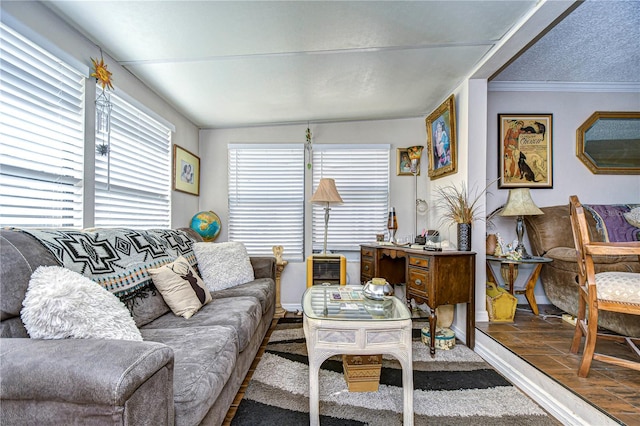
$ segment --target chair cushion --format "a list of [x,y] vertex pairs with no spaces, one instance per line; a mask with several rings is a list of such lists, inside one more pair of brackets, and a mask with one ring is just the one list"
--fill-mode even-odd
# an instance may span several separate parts
[[603,272],[596,275],[596,283],[598,299],[603,300],[630,303],[635,303],[640,304],[640,273],[614,272]]

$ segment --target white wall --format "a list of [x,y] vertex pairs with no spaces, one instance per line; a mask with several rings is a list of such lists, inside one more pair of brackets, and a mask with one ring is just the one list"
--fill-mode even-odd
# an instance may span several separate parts
[[[415,145],[426,145],[426,130],[424,118],[408,118],[410,119],[369,121],[341,123],[311,123],[312,141],[317,144],[391,144],[390,169],[390,205],[396,208],[399,228],[396,235],[401,236],[414,233],[415,191],[415,179],[411,176],[396,176],[396,148],[404,148]],[[216,241],[226,241],[228,237],[226,226],[228,222],[228,210],[227,189],[228,185],[227,164],[227,148],[229,143],[304,143],[306,125],[289,125],[285,126],[256,127],[231,129],[200,130],[200,145],[202,176],[202,187],[206,189],[201,193],[200,210],[213,210],[220,216],[223,223],[223,230]],[[286,309],[294,310],[299,308],[302,295],[306,287],[306,270],[303,262],[290,262],[283,273],[281,297],[282,304]],[[421,174],[418,178],[418,196],[428,200],[427,191],[428,181],[427,166],[423,164]],[[348,278],[350,283],[359,283],[359,255],[355,255],[355,259],[348,262]],[[306,211],[306,254],[310,253],[310,222],[311,206],[307,202]],[[307,194],[311,194],[311,172],[307,171],[306,180]],[[419,227],[424,226],[424,222],[419,220]],[[376,238],[372,234],[372,241]]]
[[[488,91],[488,113],[487,117],[488,133],[486,172],[490,180],[497,178],[498,168],[498,140],[497,117],[498,113],[553,113],[552,147],[553,151],[553,189],[531,189],[532,198],[539,207],[567,204],[570,195],[578,195],[582,202],[602,204],[611,203],[640,203],[640,175],[594,175],[576,156],[576,131],[594,111],[640,111],[640,93],[586,93],[564,92],[516,92]],[[508,241],[515,239],[515,221],[511,218],[498,217],[493,221],[497,227],[491,232],[498,232]],[[508,189],[498,190],[495,184],[487,201],[487,212],[492,211],[506,202],[508,194]],[[541,285],[537,285],[535,289],[536,300],[540,303],[548,303]],[[524,270],[516,284],[516,287],[524,285],[525,274]],[[519,303],[526,303],[524,296],[519,296]],[[530,249],[527,237],[524,244]]]
[[[67,25],[41,3],[33,1],[17,2],[5,2],[1,3],[2,9],[1,18],[3,22],[23,25],[26,29],[87,66],[91,66],[91,58],[100,58],[100,49],[78,32]],[[108,55],[104,54],[105,62],[112,73],[113,82],[116,91],[122,91],[158,115],[174,125],[176,130],[172,137],[172,142],[181,146],[198,155],[198,129],[190,121],[180,114],[170,105],[144,85],[128,71],[111,59]],[[198,210],[198,197],[172,191],[172,227],[188,226],[193,215]]]

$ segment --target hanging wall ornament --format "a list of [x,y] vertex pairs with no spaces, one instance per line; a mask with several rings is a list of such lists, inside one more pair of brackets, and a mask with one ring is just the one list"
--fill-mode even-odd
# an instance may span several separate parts
[[310,170],[312,166],[311,159],[312,161],[312,142],[311,140],[312,134],[309,127],[309,122],[305,133],[306,139],[305,149],[306,149],[308,161],[307,162],[307,168]]
[[96,152],[102,156],[109,155],[110,151],[110,128],[111,116],[113,105],[110,98],[110,90],[113,90],[112,80],[111,79],[112,73],[108,71],[107,66],[104,62],[101,50],[101,56],[99,60],[91,58],[93,66],[93,72],[91,76],[96,78],[96,82],[102,89],[95,102],[96,108],[96,129],[98,133],[106,135],[102,142],[97,145]]

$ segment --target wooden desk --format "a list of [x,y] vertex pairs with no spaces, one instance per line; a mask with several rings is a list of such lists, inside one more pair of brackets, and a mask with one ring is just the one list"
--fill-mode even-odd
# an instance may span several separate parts
[[466,345],[473,350],[475,343],[475,252],[433,252],[401,247],[372,244],[361,246],[361,283],[365,283],[375,277],[382,277],[392,284],[406,283],[406,293],[407,299],[415,299],[417,303],[426,303],[432,311],[429,320],[431,342],[430,351],[433,356],[435,351],[436,308],[441,305],[446,305],[462,303],[467,303]]

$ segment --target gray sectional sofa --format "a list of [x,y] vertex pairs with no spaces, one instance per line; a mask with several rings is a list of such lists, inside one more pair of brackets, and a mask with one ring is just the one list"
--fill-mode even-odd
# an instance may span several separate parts
[[[0,425],[59,425],[66,424],[115,425],[221,425],[240,387],[273,320],[275,307],[275,259],[268,257],[251,257],[255,280],[229,289],[213,292],[213,300],[188,320],[173,314],[153,285],[147,286],[125,301],[145,341],[84,339],[40,340],[30,338],[19,315],[32,272],[40,265],[60,265],[59,259],[34,236],[16,229],[2,229],[0,240]],[[180,240],[188,246],[201,239],[196,233],[186,230],[169,230],[171,238]],[[139,241],[157,241],[154,236],[123,229],[118,231],[123,242],[135,234]],[[168,255],[175,254],[165,242],[159,245]],[[133,271],[138,266],[126,264]],[[83,273],[93,279],[90,272]]]

